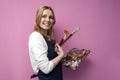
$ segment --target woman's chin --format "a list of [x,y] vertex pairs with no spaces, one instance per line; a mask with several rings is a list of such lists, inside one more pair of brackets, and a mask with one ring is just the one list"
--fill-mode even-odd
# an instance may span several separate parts
[[45,27],[44,30],[49,30],[51,28],[49,27]]

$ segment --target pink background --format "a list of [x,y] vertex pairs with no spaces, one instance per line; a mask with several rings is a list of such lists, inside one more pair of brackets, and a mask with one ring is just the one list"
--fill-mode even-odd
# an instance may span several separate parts
[[[120,1],[118,0],[0,0],[0,80],[29,80],[30,75],[33,73],[30,62],[28,50],[28,39],[29,35],[31,32],[35,23],[35,15],[37,8],[43,5],[47,5],[52,6],[55,12],[57,22],[55,26],[55,38],[56,36],[58,43],[61,38],[63,34],[63,30],[66,29],[71,32],[72,30],[78,26],[80,26],[80,30],[66,43],[63,47],[65,51],[66,52],[73,47],[79,48],[80,49],[84,48],[89,49],[92,51],[90,55],[87,58],[79,67],[76,71],[73,71],[64,67],[63,68],[64,80],[120,80]],[[36,79],[33,80],[37,80],[37,77]]]

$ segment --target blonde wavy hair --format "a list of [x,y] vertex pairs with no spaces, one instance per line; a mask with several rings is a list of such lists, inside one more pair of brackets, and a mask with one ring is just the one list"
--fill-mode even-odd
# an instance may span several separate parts
[[[55,41],[55,39],[53,37],[53,27],[56,21],[55,19],[55,15],[53,9],[49,6],[43,6],[39,8],[36,13],[36,23],[34,29],[34,31],[40,32],[46,40],[49,39],[53,41],[54,43]],[[53,19],[54,21],[52,26],[48,31],[47,35],[45,35],[44,31],[40,26],[40,24],[39,26],[42,16],[42,15],[44,11],[45,10],[47,10],[45,9],[51,10],[53,14]]]

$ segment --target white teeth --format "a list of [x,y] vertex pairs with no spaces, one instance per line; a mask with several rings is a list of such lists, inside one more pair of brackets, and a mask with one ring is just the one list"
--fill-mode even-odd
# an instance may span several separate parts
[[43,24],[47,24],[49,23],[45,23]]
[[45,23],[44,21],[44,25],[48,25],[47,26],[51,24],[49,23]]
[[45,26],[49,26],[51,24],[45,23],[44,24]]

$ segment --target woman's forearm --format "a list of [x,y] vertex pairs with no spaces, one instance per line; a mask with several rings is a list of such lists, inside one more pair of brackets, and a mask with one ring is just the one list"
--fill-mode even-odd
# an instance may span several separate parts
[[53,67],[55,67],[62,59],[64,55],[65,54],[59,54],[58,56],[51,60],[53,63]]

